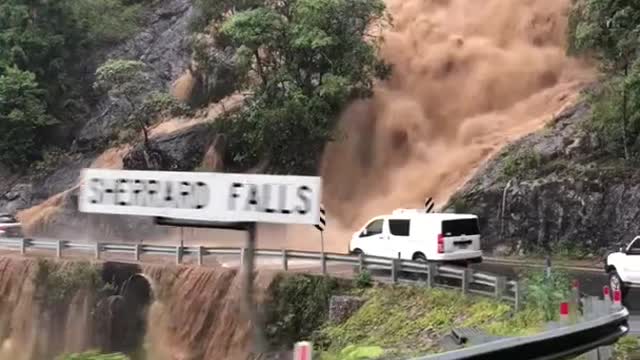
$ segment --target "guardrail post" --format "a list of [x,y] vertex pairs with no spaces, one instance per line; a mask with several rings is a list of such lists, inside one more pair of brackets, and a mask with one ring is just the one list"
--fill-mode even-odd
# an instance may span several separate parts
[[428,284],[428,288],[434,288],[436,285],[435,277],[438,276],[438,267],[436,263],[431,262],[429,263],[428,264],[428,278],[427,280]]
[[499,302],[502,298],[504,294],[506,287],[506,281],[507,283],[506,277],[502,276],[498,276],[497,278],[496,276],[495,291],[495,297]]
[[135,261],[140,261],[141,251],[140,244],[135,244],[134,255]]
[[27,241],[29,240],[22,238],[21,240],[20,247],[20,251],[21,255],[25,255],[26,253]]
[[471,284],[472,278],[472,270],[470,269],[465,268],[462,274],[462,281],[461,286],[462,284],[462,291],[464,294],[468,293],[470,282]]
[[197,262],[198,266],[202,266],[203,264],[203,256],[204,250],[202,246],[199,246],[198,249],[197,258]]
[[391,279],[393,283],[397,283],[398,279],[399,261],[398,259],[392,259],[391,262]]
[[63,241],[62,240],[58,240],[56,243],[56,257],[61,259],[62,255]]
[[183,253],[183,247],[181,246],[177,246],[176,249],[176,264],[180,264],[182,263]]
[[240,262],[241,266],[244,265],[246,253],[246,249],[244,247],[240,249]]
[[288,250],[284,249],[282,251],[282,261],[283,269],[284,271],[288,271],[288,262],[287,251]]
[[359,253],[359,273],[361,273],[365,271],[366,267],[365,262],[364,255],[363,253]]
[[101,246],[99,242],[96,242],[95,245],[94,251],[95,259],[98,260],[100,259]]
[[324,252],[322,252],[321,255],[321,266],[322,274],[325,275],[327,274],[326,263],[326,256]]
[[522,297],[521,290],[521,286],[519,281],[516,281],[514,285],[514,298],[515,302],[514,303],[514,309],[516,312],[520,311],[522,304],[521,305]]

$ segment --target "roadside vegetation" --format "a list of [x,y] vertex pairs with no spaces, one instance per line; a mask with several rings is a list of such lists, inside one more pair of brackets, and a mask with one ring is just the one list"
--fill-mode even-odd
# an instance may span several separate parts
[[62,264],[46,259],[38,259],[37,267],[33,281],[36,289],[36,296],[45,309],[55,309],[66,306],[77,293],[82,290],[87,291],[88,294],[99,294],[109,285],[103,283],[99,267],[88,262],[70,262]]
[[129,360],[130,358],[125,355],[120,353],[116,353],[106,354],[95,351],[88,351],[88,352],[68,354],[59,357],[55,360]]
[[[515,313],[511,304],[492,299],[471,295],[462,295],[460,291],[400,285],[396,286],[375,284],[370,281],[370,275],[366,273],[350,282],[308,275],[284,274],[273,283],[270,293],[275,301],[269,305],[266,312],[267,332],[273,350],[290,349],[295,341],[311,340],[320,359],[328,360],[401,358],[444,351],[443,340],[453,327],[478,328],[489,335],[502,336],[513,336],[528,335],[541,331],[546,322],[557,320],[559,303],[568,299],[570,286],[569,278],[564,272],[554,271],[548,279],[542,271],[531,271],[521,275],[524,286],[524,308]],[[342,323],[334,323],[329,320],[329,301],[333,295],[349,295],[363,300],[363,305]]]

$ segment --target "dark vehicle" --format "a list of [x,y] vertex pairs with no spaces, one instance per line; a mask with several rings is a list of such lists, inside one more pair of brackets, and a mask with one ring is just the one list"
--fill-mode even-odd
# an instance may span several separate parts
[[0,238],[23,238],[22,226],[20,222],[13,215],[4,213],[0,213]]

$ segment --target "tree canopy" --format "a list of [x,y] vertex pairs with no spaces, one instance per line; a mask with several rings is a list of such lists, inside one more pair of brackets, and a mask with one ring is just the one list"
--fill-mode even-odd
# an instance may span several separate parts
[[633,160],[640,152],[640,80],[640,63],[638,55],[640,48],[640,3],[632,0],[613,0],[609,1],[593,0],[579,0],[574,4],[569,21],[569,52],[573,54],[582,54],[595,55],[600,61],[607,78],[597,93],[591,96],[593,107],[593,119],[590,127],[601,139],[605,145],[601,148],[610,155],[621,156],[628,160]]
[[259,5],[254,4],[223,19],[214,19],[213,27],[218,31],[216,35],[220,42],[235,49],[241,80],[238,86],[251,94],[241,110],[216,123],[220,130],[228,135],[231,164],[246,169],[266,160],[269,170],[280,173],[315,173],[318,158],[326,142],[331,139],[331,132],[340,113],[351,100],[371,96],[375,79],[385,79],[390,72],[390,67],[377,57],[381,38],[372,32],[387,24],[389,19],[382,0],[292,0],[281,2],[263,2]]
[[[82,83],[84,74],[75,68],[81,58],[97,45],[119,40],[130,34],[136,28],[139,6],[120,0],[2,0],[0,4],[0,74],[4,80],[3,86],[11,84],[28,84],[28,90],[17,93],[28,97],[22,101],[18,101],[15,94],[11,96],[12,101],[33,105],[36,92],[39,104],[31,110],[35,110],[39,115],[43,107],[48,118],[54,118],[66,120],[74,118],[73,108],[69,109],[69,105],[80,98],[87,86]],[[3,153],[2,162],[8,165],[16,165],[38,157],[42,148],[47,142],[36,133],[25,138],[24,153],[14,158]],[[16,121],[8,122],[6,117],[0,117],[0,127],[14,133],[24,136],[25,126],[14,127],[25,122]],[[15,148],[14,142],[6,142],[9,138],[3,135],[0,139],[0,148]],[[6,97],[0,100],[0,108],[6,109],[11,106]],[[42,123],[37,116],[30,121],[40,127]],[[16,107],[14,114],[25,109]],[[11,153],[18,155],[17,151]]]
[[38,88],[35,74],[12,67],[8,67],[0,77],[0,161],[15,167],[26,165],[37,150],[37,144],[38,132],[44,127],[53,123],[53,119],[46,115],[46,105],[44,99],[44,91]]

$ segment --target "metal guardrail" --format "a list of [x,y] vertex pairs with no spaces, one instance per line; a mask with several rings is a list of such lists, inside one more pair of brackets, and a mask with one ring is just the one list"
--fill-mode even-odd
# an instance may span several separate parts
[[[538,359],[552,360],[569,358],[582,354],[587,354],[587,359],[601,360],[610,358],[612,350],[608,347],[629,331],[627,323],[629,315],[627,309],[606,299],[587,298],[582,300],[584,312],[577,322],[572,324],[565,322],[551,325],[549,330],[532,336],[504,338],[461,349],[419,358],[414,360],[505,359],[517,359],[521,360]],[[289,259],[304,259],[318,261],[324,273],[328,262],[352,265],[360,271],[372,268],[391,271],[389,280],[393,282],[410,281],[432,287],[439,286],[459,288],[464,292],[489,296],[514,303],[516,310],[520,305],[520,285],[503,277],[445,265],[363,255],[357,256],[341,254],[286,250],[257,249],[255,253],[257,257],[281,258],[283,270],[289,270]],[[99,243],[91,244],[60,241],[21,239],[0,239],[0,248],[18,251],[25,255],[28,249],[55,251],[57,257],[61,257],[66,249],[90,253],[98,260],[102,255],[110,253],[131,255],[138,262],[143,254],[175,257],[175,263],[182,264],[184,256],[195,256],[199,265],[203,265],[203,258],[209,256],[238,256],[242,264],[246,250],[242,248],[201,247],[186,247],[159,245]],[[418,279],[399,279],[402,273],[412,275]]]
[[592,296],[581,300],[585,312],[573,323],[565,319],[559,323],[551,323],[548,330],[532,336],[505,338],[492,341],[462,349],[413,359],[414,360],[509,359],[527,360],[540,359],[550,360],[561,359],[568,359],[582,354],[586,354],[585,360],[606,360],[611,358],[612,352],[611,345],[628,332],[628,310],[621,305],[612,303],[609,299],[599,299]]
[[[308,260],[317,261],[323,273],[327,273],[327,264],[334,263],[355,266],[359,271],[370,270],[389,271],[390,276],[384,280],[395,283],[402,282],[416,283],[430,287],[443,287],[460,289],[465,293],[469,293],[487,296],[512,303],[517,311],[521,305],[521,292],[518,282],[508,281],[506,277],[478,272],[470,269],[438,264],[366,255],[351,255],[290,250],[256,249],[255,256],[259,258],[281,258],[283,271],[289,270],[289,260]],[[65,250],[70,250],[91,253],[95,259],[100,259],[102,254],[127,254],[132,256],[132,260],[140,261],[142,255],[173,256],[177,264],[182,264],[185,256],[195,257],[197,264],[202,265],[206,256],[238,256],[242,264],[245,256],[245,248],[215,247],[186,247],[162,245],[98,243],[81,243],[59,240],[42,240],[7,238],[0,240],[0,248],[18,251],[25,255],[28,249],[55,251],[57,257],[61,258]]]

